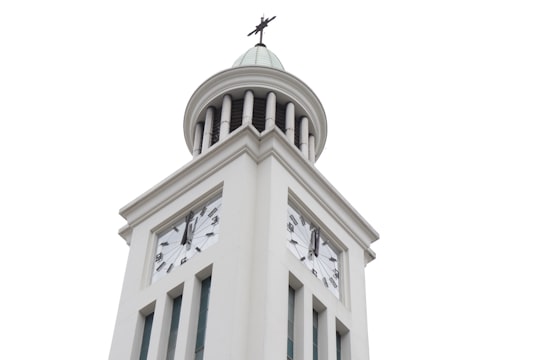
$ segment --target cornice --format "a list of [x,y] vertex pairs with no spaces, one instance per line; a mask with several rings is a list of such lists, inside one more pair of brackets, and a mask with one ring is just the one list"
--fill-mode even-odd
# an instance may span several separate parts
[[[284,134],[277,128],[269,129],[261,134],[249,124],[236,130],[225,139],[211,147],[208,151],[194,159],[180,169],[122,208],[119,213],[127,220],[128,224],[121,229],[120,233],[129,244],[129,238],[133,227],[145,220],[176,199],[221,170],[236,159],[245,154],[252,158],[256,163],[260,163],[271,157],[277,160],[283,167],[333,219],[337,223],[364,249],[368,260],[375,259],[375,254],[370,248],[370,244],[378,239],[379,235],[372,227],[354,208],[302,154],[297,148],[290,144]],[[214,186],[222,186],[218,181]]]
[[[261,137],[261,151],[259,155],[259,162],[271,156],[280,162],[280,163],[303,188],[316,200],[318,204],[328,212],[336,222],[340,224],[348,233],[366,252],[370,260],[375,259],[375,254],[370,248],[370,244],[379,239],[379,234],[355,209],[339,192],[301,153],[296,147],[290,145],[284,135],[278,131],[267,131]],[[359,236],[358,234],[360,229],[354,229],[354,225],[360,225],[361,231],[367,236]],[[347,215],[348,220],[344,221],[343,213]]]
[[[187,192],[217,172],[243,154],[247,154],[256,160],[258,149],[258,132],[250,126],[244,126],[231,133],[229,137],[215,146],[211,147],[208,151],[194,159],[159,183],[120,209],[119,214],[126,219],[130,227],[137,225],[183,194]],[[126,231],[123,227],[122,231]]]

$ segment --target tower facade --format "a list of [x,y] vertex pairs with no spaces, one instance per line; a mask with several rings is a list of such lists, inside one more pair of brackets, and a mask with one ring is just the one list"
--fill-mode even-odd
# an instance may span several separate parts
[[279,59],[261,43],[240,56],[232,67],[209,78],[193,94],[187,106],[184,121],[184,137],[193,157],[189,163],[120,210],[127,223],[119,232],[130,247],[129,255],[110,355],[111,360],[135,359],[218,360],[273,360],[277,359],[364,360],[369,359],[367,329],[364,268],[375,256],[369,245],[378,238],[378,234],[317,170],[314,164],[324,148],[327,126],[324,110],[315,93],[301,80],[285,71]]

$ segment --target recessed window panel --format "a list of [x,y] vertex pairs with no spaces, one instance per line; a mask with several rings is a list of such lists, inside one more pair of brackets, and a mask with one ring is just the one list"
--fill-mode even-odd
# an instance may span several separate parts
[[151,332],[153,321],[154,314],[152,311],[152,313],[146,316],[145,319],[144,325],[143,334],[141,345],[141,349],[140,353],[139,360],[146,360],[148,355],[148,351],[150,342]]
[[209,299],[210,292],[211,278],[209,277],[201,282],[201,294],[199,312],[197,331],[196,337],[195,356],[195,360],[202,360],[204,355],[204,349],[207,319]]
[[171,321],[171,324],[168,343],[167,350],[166,360],[174,360],[175,353],[177,340],[178,336],[178,332],[180,316],[182,299],[181,295],[173,300],[173,305]]
[[291,287],[289,287],[288,300],[288,322],[287,345],[287,359],[290,360],[294,359],[294,317],[295,295],[295,290]]

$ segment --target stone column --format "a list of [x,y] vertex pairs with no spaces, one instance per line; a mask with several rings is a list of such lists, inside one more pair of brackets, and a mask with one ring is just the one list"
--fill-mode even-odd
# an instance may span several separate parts
[[311,134],[309,136],[309,160],[311,163],[315,163],[315,136]]
[[269,92],[267,96],[266,106],[265,123],[265,130],[267,130],[273,128],[275,124],[276,112],[276,97],[275,93],[271,92]]
[[304,117],[301,118],[300,127],[300,150],[307,160],[308,158],[308,149],[309,127],[309,123],[308,118],[304,116]]
[[254,99],[254,95],[252,91],[248,89],[245,93],[244,99],[243,112],[242,121],[242,125],[248,124],[252,124],[253,113]]
[[222,105],[221,118],[220,131],[219,140],[221,141],[225,139],[230,132],[231,113],[232,99],[228,94],[224,96]]
[[293,103],[288,103],[286,107],[285,132],[286,135],[290,143],[291,142],[294,146],[295,128],[295,107]]
[[192,154],[193,154],[193,157],[199,156],[201,152],[202,140],[203,124],[202,122],[198,122],[195,127],[194,142]]
[[214,117],[214,109],[213,107],[209,107],[206,112],[206,118],[205,120],[203,136],[201,153],[205,152],[210,146],[211,145],[211,141],[212,129]]

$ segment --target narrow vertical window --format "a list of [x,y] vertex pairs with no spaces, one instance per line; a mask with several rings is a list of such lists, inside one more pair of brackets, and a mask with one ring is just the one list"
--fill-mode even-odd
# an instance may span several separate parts
[[342,341],[341,340],[341,336],[339,332],[336,332],[336,353],[337,351],[336,358],[337,360],[341,360],[341,345]]
[[141,348],[139,360],[146,360],[147,358],[150,341],[151,332],[153,320],[154,313],[152,311],[152,313],[146,316],[144,325],[143,334],[141,345]]
[[178,333],[179,324],[181,307],[182,299],[181,295],[174,299],[173,304],[172,312],[171,323],[167,348],[166,360],[173,360],[174,358]]
[[287,359],[290,360],[294,359],[294,318],[295,296],[295,290],[291,287],[289,287],[288,300],[288,321],[287,344]]
[[196,339],[195,354],[195,360],[202,360],[204,355],[204,351],[205,337],[207,321],[208,308],[210,289],[211,281],[210,277],[201,282],[201,293],[198,323]]
[[318,360],[318,312],[314,310],[313,311],[313,360]]

